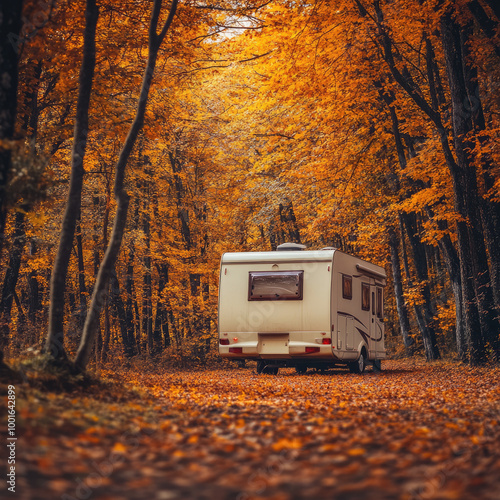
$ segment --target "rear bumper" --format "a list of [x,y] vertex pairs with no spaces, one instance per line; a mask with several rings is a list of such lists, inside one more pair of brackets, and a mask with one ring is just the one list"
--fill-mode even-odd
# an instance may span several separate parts
[[[333,351],[331,344],[320,344],[313,342],[285,341],[281,343],[273,343],[268,340],[263,342],[243,342],[227,345],[219,345],[219,353],[223,358],[236,359],[327,359],[332,360],[336,359],[332,351]],[[237,352],[230,352],[230,348],[241,348],[241,353]]]

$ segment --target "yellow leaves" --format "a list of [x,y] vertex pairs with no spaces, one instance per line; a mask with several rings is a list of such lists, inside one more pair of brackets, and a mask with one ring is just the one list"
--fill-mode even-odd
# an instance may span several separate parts
[[296,438],[284,438],[272,444],[272,449],[275,451],[281,451],[285,449],[299,449],[302,447],[302,443],[300,439]]
[[[74,476],[84,479],[100,470],[109,495],[119,498],[133,485],[141,485],[141,495],[153,497],[158,488],[155,478],[160,477],[168,484],[210,488],[211,495],[217,498],[221,484],[244,492],[265,491],[264,498],[273,498],[292,489],[297,498],[306,498],[314,488],[316,498],[329,498],[333,487],[337,495],[363,496],[375,486],[381,497],[404,498],[404,492],[415,492],[415,485],[440,484],[439,497],[450,498],[458,491],[463,499],[469,496],[468,486],[473,480],[477,498],[485,491],[496,491],[500,459],[497,443],[500,438],[497,415],[500,372],[497,368],[467,368],[448,362],[428,364],[417,360],[387,360],[381,374],[365,373],[362,381],[341,369],[326,375],[314,373],[298,377],[292,369],[283,369],[278,378],[257,377],[251,368],[201,371],[120,372],[118,376],[148,393],[129,395],[126,403],[121,398],[122,384],[106,395],[106,404],[94,399],[60,395],[43,400],[43,413],[31,415],[19,430],[26,442],[23,446],[23,462],[28,469],[56,480]],[[92,407],[102,420],[93,423],[88,407]],[[185,401],[182,407],[175,405],[182,393]],[[63,487],[54,482],[54,491]],[[61,404],[72,410],[61,411]],[[56,431],[52,421],[60,422]]]
[[366,449],[365,449],[361,447],[356,447],[348,450],[347,453],[349,456],[353,456],[354,457],[363,455],[366,453]]
[[111,450],[115,453],[121,454],[125,454],[127,451],[127,447],[123,444],[120,442],[116,442]]

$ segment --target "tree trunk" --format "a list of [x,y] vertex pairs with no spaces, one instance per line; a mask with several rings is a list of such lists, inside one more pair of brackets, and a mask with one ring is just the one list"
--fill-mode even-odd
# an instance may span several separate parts
[[153,329],[152,316],[152,286],[151,265],[150,242],[150,233],[149,206],[146,200],[146,206],[144,207],[143,220],[143,228],[146,244],[145,254],[143,262],[144,266],[143,285],[143,291],[142,295],[143,299],[142,316],[142,334],[147,340],[148,351],[151,355],[154,354]]
[[[2,255],[7,210],[6,199],[6,193],[8,178],[11,168],[11,146],[10,142],[14,137],[17,106],[18,66],[18,57],[20,41],[19,36],[22,24],[22,14],[23,0],[15,2],[1,2],[0,7],[0,69],[1,73],[0,84],[0,204],[0,260]],[[3,362],[2,344],[6,343],[8,339],[3,339],[0,331],[0,372],[8,372],[9,370]]]
[[[153,334],[154,352],[156,353],[161,352],[164,345],[166,347],[170,345],[170,337],[167,316],[162,295],[169,278],[168,273],[168,264],[158,264],[156,265],[158,272],[158,295],[155,320]],[[162,333],[163,335],[163,342],[162,339]]]
[[95,0],[86,0],[86,23],[84,36],[83,57],[79,80],[79,90],[76,113],[71,161],[70,187],[64,215],[58,249],[53,269],[51,283],[49,314],[49,330],[44,349],[53,359],[58,360],[66,359],[66,354],[63,346],[64,338],[64,303],[67,273],[76,224],[80,211],[84,169],[84,158],[87,146],[88,126],[88,116],[95,65],[95,41],[97,21],[99,12]]
[[[38,274],[36,270],[31,270],[28,276],[29,299],[28,313],[28,317],[32,327],[36,329],[39,319],[39,313],[42,308],[40,285],[37,278]],[[34,256],[39,251],[35,240],[31,239],[29,247],[29,252],[30,256]]]
[[87,292],[85,280],[85,274],[83,253],[83,249],[81,225],[81,215],[79,215],[77,220],[76,231],[76,244],[78,267],[79,298],[78,323],[78,333],[80,334],[84,325],[87,308]]
[[471,109],[465,76],[465,63],[461,30],[452,18],[451,13],[445,13],[441,19],[441,31],[450,88],[452,107],[453,138],[457,160],[455,169],[451,171],[454,183],[455,207],[463,219],[457,223],[462,285],[466,323],[466,335],[469,358],[472,364],[484,362],[486,358],[486,343],[490,344],[497,357],[500,355],[500,342],[498,338],[500,327],[492,290],[487,255],[480,211],[481,201],[478,191],[476,171],[468,151],[474,150],[474,144],[466,137],[473,129],[472,114],[464,109],[464,105]]
[[18,66],[18,56],[20,45],[19,35],[22,24],[21,18],[22,14],[23,0],[13,2],[1,2],[0,7],[0,110],[0,231],[0,258],[2,253],[7,208],[6,203],[6,191],[8,179],[11,168],[11,142],[14,138],[17,106]]
[[134,260],[135,250],[132,242],[130,247],[125,282],[126,301],[125,314],[127,329],[127,334],[129,350],[127,354],[129,358],[136,354],[136,349],[137,341],[135,332],[137,331],[134,316],[134,299],[133,295],[134,273]]
[[124,346],[124,353],[127,358],[130,358],[134,352],[134,337],[129,335],[129,328],[127,322],[127,318],[125,306],[121,296],[119,282],[115,269],[111,276],[111,291],[112,303],[116,311],[116,315],[119,323],[123,346]]
[[20,268],[22,255],[26,240],[24,218],[25,220],[25,211],[17,211],[15,217],[15,227],[13,237],[13,241],[8,266],[6,270],[4,280],[0,302],[0,338],[2,342],[0,349],[4,349],[8,344],[10,329],[11,311]]
[[[464,76],[464,62],[460,29],[453,19],[451,11],[445,12],[441,18],[441,37],[444,51],[451,97],[453,134],[456,161],[449,143],[449,135],[439,111],[427,102],[420,88],[405,66],[402,73],[397,66],[390,32],[385,24],[379,0],[374,0],[376,15],[375,21],[385,60],[395,80],[429,118],[436,128],[445,160],[450,172],[453,184],[455,210],[463,218],[457,222],[457,231],[464,316],[463,320],[469,361],[473,364],[485,361],[485,344],[488,340],[494,351],[498,354],[500,348],[498,334],[500,327],[491,290],[484,236],[479,210],[480,202],[475,167],[469,160],[468,153],[475,147],[466,136],[472,129],[470,108]],[[357,1],[363,16],[366,16],[366,9]]]
[[[436,340],[436,335],[432,323],[434,315],[428,279],[427,257],[425,247],[417,234],[417,221],[415,213],[399,213],[402,240],[404,243],[404,229],[405,229],[412,249],[414,266],[416,271],[417,278],[422,288],[423,304],[415,304],[414,309],[417,322],[423,341],[427,360],[439,359],[440,355]],[[407,159],[400,131],[399,122],[394,105],[395,97],[384,90],[380,82],[374,81],[375,86],[378,90],[380,98],[385,102],[390,112],[392,128],[397,153],[400,166],[403,171],[407,168]],[[390,242],[391,250],[391,259],[396,259],[397,253],[397,243]],[[396,172],[391,172],[395,183],[396,191],[400,190],[400,183]],[[409,265],[405,259],[407,277],[410,283]],[[396,247],[396,254],[392,256],[394,244]],[[399,271],[399,256],[397,258]]]
[[428,268],[425,249],[417,233],[417,224],[416,215],[412,213],[401,213],[400,216],[407,233],[413,256],[413,261],[423,300],[422,304],[415,304],[414,309],[416,316],[418,326],[422,336],[427,360],[434,360],[440,358],[440,354],[436,339],[436,334],[433,325],[434,313],[432,310],[431,297],[429,283]]
[[401,333],[407,354],[412,356],[414,340],[410,335],[410,326],[407,307],[404,300],[402,279],[401,272],[397,235],[393,227],[389,227],[389,244],[390,248],[394,290]]
[[114,190],[117,206],[115,218],[109,244],[100,267],[93,293],[89,312],[85,324],[81,342],[75,360],[76,369],[84,371],[89,359],[99,320],[100,312],[111,274],[120,250],[126,223],[129,197],[124,188],[124,181],[127,163],[139,133],[143,125],[148,97],[159,48],[171,24],[177,8],[177,0],[173,0],[170,11],[160,34],[156,32],[161,9],[161,0],[154,0],[149,33],[149,55],[140,93],[136,114],[120,154],[116,167]]

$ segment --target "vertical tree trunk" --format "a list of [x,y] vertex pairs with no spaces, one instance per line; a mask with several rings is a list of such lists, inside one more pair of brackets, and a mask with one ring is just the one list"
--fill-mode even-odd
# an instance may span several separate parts
[[121,297],[120,286],[116,272],[116,270],[114,270],[111,276],[111,293],[112,301],[118,320],[124,348],[124,353],[127,358],[130,358],[134,352],[134,337],[129,335],[129,328],[127,324],[127,319],[125,305]]
[[[158,272],[158,295],[155,320],[154,325],[153,336],[154,352],[157,353],[161,352],[164,346],[170,346],[170,338],[167,317],[164,302],[162,295],[169,278],[168,275],[168,264],[156,264]],[[162,339],[162,333],[163,335],[163,342]]]
[[78,334],[82,331],[85,320],[87,308],[87,292],[85,280],[85,274],[83,253],[83,249],[81,225],[81,214],[77,218],[76,233],[76,246],[78,266],[79,299],[78,320]]
[[[18,69],[19,36],[22,24],[21,18],[22,14],[23,0],[13,2],[1,2],[0,7],[0,139],[0,259],[2,255],[7,210],[6,201],[6,189],[11,166],[11,146],[10,142],[14,137],[17,106]],[[0,336],[0,371],[9,371],[3,361],[2,344],[7,341]]]
[[[418,280],[422,287],[423,305],[415,304],[414,311],[423,342],[427,360],[440,359],[440,354],[437,344],[435,331],[432,325],[434,315],[428,279],[428,273],[427,258],[425,248],[417,234],[417,222],[415,213],[400,213],[399,217],[401,224],[401,237],[404,243],[404,229],[408,237],[413,255],[413,260]],[[399,163],[402,170],[407,169],[407,161],[400,131],[399,122],[394,105],[395,98],[391,93],[385,92],[380,82],[375,81],[374,83],[379,92],[380,99],[384,101],[390,112],[392,128]],[[395,182],[397,191],[399,191],[400,183],[396,172],[391,172]],[[410,283],[409,265],[405,259],[407,277]],[[390,242],[392,255],[394,242]]]
[[6,216],[6,189],[11,166],[11,142],[14,137],[17,106],[18,70],[18,54],[20,46],[19,36],[22,23],[21,17],[22,13],[23,0],[13,2],[1,2],[0,7],[0,115],[0,258],[2,253]]
[[417,222],[415,214],[411,213],[402,213],[401,216],[410,244],[412,250],[414,266],[421,291],[423,301],[422,304],[415,304],[414,309],[418,324],[424,344],[427,361],[440,359],[440,354],[437,344],[435,331],[433,325],[434,313],[432,310],[431,297],[429,283],[428,268],[425,249],[417,233]]
[[109,245],[101,263],[93,293],[89,312],[85,324],[81,342],[75,360],[75,365],[78,370],[83,371],[88,363],[99,320],[100,312],[111,274],[120,250],[126,223],[129,201],[129,197],[124,188],[124,182],[127,164],[139,133],[143,125],[147,102],[157,58],[159,48],[174,18],[177,6],[177,0],[173,0],[169,14],[160,33],[156,32],[161,10],[161,0],[154,0],[149,33],[149,51],[148,60],[142,83],[136,114],[118,159],[115,176],[114,192],[117,203],[117,208]]
[[143,293],[142,322],[142,332],[147,340],[148,351],[150,354],[154,354],[154,347],[152,323],[152,282],[151,267],[150,232],[149,207],[147,202],[143,214],[143,228],[146,244],[144,259]]
[[135,355],[137,342],[136,335],[136,325],[134,315],[134,298],[133,294],[134,274],[134,261],[135,249],[132,241],[130,248],[125,281],[126,303],[125,314],[127,329],[127,336],[129,340],[129,346],[128,357]]
[[71,169],[70,186],[62,226],[59,245],[52,273],[49,312],[49,330],[44,349],[53,359],[58,360],[66,359],[66,354],[63,346],[64,338],[64,302],[67,273],[77,219],[80,211],[84,169],[84,158],[87,146],[88,128],[88,116],[95,64],[95,41],[97,21],[99,12],[95,0],[86,0],[86,23],[84,35],[83,58],[79,79],[79,90],[75,121],[73,144],[71,155]]
[[100,358],[102,362],[107,362],[111,335],[111,330],[109,306],[109,295],[107,292],[104,298],[104,331],[102,345],[101,354]]
[[0,349],[4,349],[7,345],[9,337],[10,329],[11,312],[19,273],[22,255],[26,240],[25,229],[25,211],[17,211],[15,217],[15,227],[13,237],[13,241],[8,266],[6,270],[4,280],[0,302],[0,339],[2,342]]
[[[476,173],[473,163],[469,161],[468,152],[473,150],[474,145],[468,142],[467,134],[472,130],[471,114],[463,106],[470,107],[464,77],[464,62],[460,29],[453,19],[452,13],[448,10],[441,16],[441,36],[444,52],[451,98],[453,134],[456,159],[450,147],[448,131],[443,122],[439,110],[434,109],[426,100],[418,85],[405,66],[402,73],[395,62],[398,55],[393,49],[393,41],[385,23],[379,0],[374,0],[376,28],[383,52],[383,56],[395,80],[429,118],[436,128],[445,160],[450,172],[453,184],[455,209],[462,218],[457,224],[457,231],[464,316],[463,320],[469,361],[473,364],[485,361],[486,356],[485,345],[488,341],[497,355],[500,350],[498,335],[500,327],[490,285],[490,279],[481,220],[479,213],[480,200],[478,193]],[[362,16],[366,17],[366,9],[356,0]]]
[[[451,13],[445,13],[441,19],[441,31],[450,88],[450,92],[453,111],[452,118],[454,145],[457,159],[456,168],[452,173],[454,183],[455,201],[458,212],[463,216],[463,220],[457,223],[461,272],[462,289],[465,308],[467,345],[470,361],[475,364],[486,360],[486,342],[493,349],[497,357],[500,355],[500,343],[498,336],[500,326],[492,290],[487,255],[480,211],[481,201],[478,191],[476,171],[468,152],[474,150],[474,145],[467,136],[473,129],[472,115],[463,108],[473,105],[469,100],[465,75],[465,62],[463,48],[463,39],[460,28],[453,19]],[[475,327],[471,326],[471,321],[475,321]]]
[[410,335],[410,326],[407,307],[404,300],[403,291],[403,286],[401,272],[398,244],[398,238],[395,230],[393,227],[389,227],[389,241],[393,279],[394,290],[401,333],[407,354],[409,355],[413,354],[413,347],[414,341]]
[[[28,279],[29,298],[28,317],[31,329],[37,330],[37,326],[40,319],[39,314],[42,308],[41,296],[42,294],[38,280],[38,272],[34,270],[29,272]],[[36,255],[38,251],[36,240],[32,239],[29,246],[29,255],[32,256]]]

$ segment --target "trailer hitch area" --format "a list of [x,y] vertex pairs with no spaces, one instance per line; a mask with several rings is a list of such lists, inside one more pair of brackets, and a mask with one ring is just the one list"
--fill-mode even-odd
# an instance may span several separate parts
[[281,363],[273,361],[268,362],[263,360],[259,360],[258,362],[257,360],[257,374],[268,374],[277,375],[280,367],[284,367],[286,365],[283,363]]

